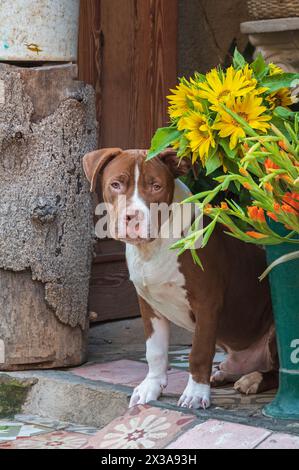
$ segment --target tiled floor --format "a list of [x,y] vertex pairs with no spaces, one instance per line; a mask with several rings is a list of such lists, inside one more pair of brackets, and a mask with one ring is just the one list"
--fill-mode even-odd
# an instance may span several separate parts
[[[170,354],[169,382],[162,406],[136,406],[101,429],[94,428],[28,415],[18,415],[11,421],[0,420],[0,449],[145,449],[254,449],[265,449],[278,448],[299,449],[299,436],[271,431],[262,427],[244,425],[234,421],[234,411],[242,409],[250,424],[250,417],[266,403],[272,399],[275,392],[246,396],[237,393],[232,386],[223,387],[211,390],[213,404],[230,414],[227,419],[211,419],[206,415],[185,414],[186,410],[174,409],[166,403],[168,399],[174,403],[186,386],[188,375],[188,357],[190,350],[186,348],[173,348]],[[125,385],[132,388],[141,382],[146,375],[147,369],[144,356],[136,354],[134,360],[125,358],[110,362],[95,362],[69,371],[76,376],[93,381],[102,381],[115,385]],[[214,367],[224,359],[224,353],[218,351],[215,356]]]
[[[113,384],[125,385],[133,388],[139,384],[146,376],[148,369],[144,355],[137,356],[134,360],[125,359],[102,363],[93,363],[71,370],[72,374],[88,379],[107,382]],[[212,400],[214,405],[223,407],[227,409],[232,409],[236,407],[254,411],[272,400],[276,392],[272,391],[256,395],[243,395],[235,391],[233,387],[230,385],[212,389]],[[169,358],[168,385],[163,395],[170,398],[171,403],[181,395],[186,386],[188,379],[188,360],[190,348],[174,349],[170,351]],[[220,350],[216,352],[214,360],[214,368],[221,363],[225,358],[225,354]]]
[[[299,449],[299,437],[288,434],[274,433],[266,429],[218,420],[208,420],[201,422],[194,416],[181,413],[177,411],[147,406],[136,406],[101,430],[55,422],[60,429],[51,429],[38,424],[30,425],[16,421],[10,422],[0,421],[0,450],[5,449],[116,449],[233,449]],[[35,422],[44,421],[35,416]],[[25,415],[24,420],[29,419]]]

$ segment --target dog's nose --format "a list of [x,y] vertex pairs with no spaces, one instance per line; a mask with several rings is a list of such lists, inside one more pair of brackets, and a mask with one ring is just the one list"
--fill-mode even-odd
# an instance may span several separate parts
[[127,211],[125,218],[127,224],[128,224],[133,221],[139,222],[143,219],[144,215],[143,215],[142,211],[138,210],[129,210],[131,211]]
[[128,223],[132,221],[133,219],[137,218],[135,213],[134,215],[132,214],[127,214],[126,217],[126,222]]

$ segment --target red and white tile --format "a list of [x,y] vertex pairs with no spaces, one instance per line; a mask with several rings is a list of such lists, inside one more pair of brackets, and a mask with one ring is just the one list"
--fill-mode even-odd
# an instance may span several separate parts
[[156,408],[145,405],[146,406],[137,406],[131,409],[123,416],[115,420],[88,440],[89,442],[86,448],[93,449],[162,449],[189,425],[195,420],[195,416],[189,416],[172,410]]

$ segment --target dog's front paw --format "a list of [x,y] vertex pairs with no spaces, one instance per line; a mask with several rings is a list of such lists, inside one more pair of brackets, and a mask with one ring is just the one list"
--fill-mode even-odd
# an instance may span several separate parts
[[185,390],[178,403],[178,407],[179,406],[186,408],[191,408],[195,409],[202,408],[207,409],[210,405],[210,385],[198,383],[193,380],[191,374],[189,380],[189,381],[187,386]]
[[147,377],[140,385],[136,387],[132,395],[129,406],[130,408],[136,405],[142,405],[148,403],[148,402],[157,400],[161,395],[163,391],[167,385],[167,377],[159,378],[149,378]]

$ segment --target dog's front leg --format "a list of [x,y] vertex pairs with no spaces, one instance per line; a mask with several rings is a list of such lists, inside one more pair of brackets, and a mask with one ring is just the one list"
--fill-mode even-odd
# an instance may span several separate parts
[[144,325],[146,340],[146,356],[149,369],[148,374],[144,380],[134,391],[130,401],[130,407],[141,404],[144,404],[159,398],[167,384],[168,355],[169,339],[169,334],[170,330],[168,320],[162,317],[158,317],[148,303],[139,296],[139,302]]
[[210,379],[214,355],[215,353],[217,325],[217,315],[210,312],[206,315],[203,313],[199,315],[196,319],[195,333],[194,334],[192,348],[189,361],[190,371],[188,384],[177,405],[187,408],[208,408],[210,405]]

